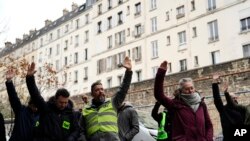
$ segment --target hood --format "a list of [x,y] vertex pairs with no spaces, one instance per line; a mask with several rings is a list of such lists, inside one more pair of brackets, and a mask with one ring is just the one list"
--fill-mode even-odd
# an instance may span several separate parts
[[129,102],[125,102],[120,106],[121,107],[117,110],[122,111],[127,108],[131,108],[130,107],[132,108],[134,106]]
[[[50,104],[48,105],[56,109],[57,111],[56,104],[56,100],[55,96],[51,96],[53,97],[50,97],[47,103]],[[73,110],[74,106],[74,105],[73,101],[69,99],[68,104],[64,110],[62,111],[68,110],[66,111],[71,110],[69,111]]]

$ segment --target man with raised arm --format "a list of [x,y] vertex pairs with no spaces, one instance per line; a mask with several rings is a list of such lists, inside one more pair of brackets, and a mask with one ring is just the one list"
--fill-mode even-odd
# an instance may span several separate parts
[[83,117],[81,121],[82,127],[85,128],[85,132],[87,136],[87,140],[90,141],[119,141],[118,131],[117,118],[117,111],[118,109],[122,104],[125,98],[129,88],[131,82],[132,76],[132,68],[131,61],[127,56],[122,66],[127,69],[126,70],[125,75],[122,83],[118,91],[113,96],[111,99],[106,99],[106,98],[103,86],[101,82],[96,82],[92,84],[91,89],[91,94],[93,98],[92,101],[91,105],[87,107],[83,110]]

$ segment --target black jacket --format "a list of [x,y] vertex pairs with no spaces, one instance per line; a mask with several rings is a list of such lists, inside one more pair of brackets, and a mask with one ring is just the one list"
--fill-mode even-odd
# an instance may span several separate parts
[[133,109],[132,105],[126,103],[126,104],[119,108],[118,113],[118,118],[119,136],[121,141],[131,141],[135,135],[139,132],[139,124],[138,115],[134,108]]
[[[224,105],[223,104],[222,100],[220,96],[220,94],[219,87],[217,83],[213,83],[212,86],[214,101],[214,103],[219,113],[221,122],[222,130],[224,138],[224,141],[230,141],[230,137],[232,137],[232,133],[230,132],[230,128],[231,130],[233,126],[238,125],[243,125],[245,117],[245,113],[244,112],[240,112],[231,108],[228,104]],[[229,94],[226,95],[226,99],[228,99],[230,98]]]
[[[156,102],[152,110],[151,115],[155,121],[157,121],[159,127],[162,119],[162,112],[160,113],[158,113],[159,109],[161,105],[159,102]],[[166,119],[167,121],[164,127],[165,130],[168,134],[168,138],[165,140],[161,140],[162,141],[170,141],[171,139],[171,123],[169,114],[168,116],[169,112],[166,116]],[[159,140],[157,140],[157,141],[161,141]]]
[[4,136],[6,136],[5,132],[4,119],[2,114],[0,112],[0,141],[6,141],[6,137]]
[[6,81],[7,92],[8,94],[10,103],[15,115],[14,126],[11,136],[9,141],[25,141],[32,140],[33,132],[33,130],[35,126],[36,121],[38,121],[39,117],[40,116],[36,113],[33,113],[31,109],[29,107],[22,105],[19,98],[18,98],[16,90],[12,81]]
[[[37,128],[34,134],[34,141],[75,141],[78,135],[78,129],[77,118],[73,110],[73,103],[69,102],[68,106],[63,110],[58,110],[55,103],[55,99],[54,97],[50,98],[48,102],[45,102],[38,89],[35,82],[34,76],[27,76],[26,79],[27,86],[32,99],[36,105],[40,112],[39,126]],[[68,124],[70,125],[66,127],[67,123]]]

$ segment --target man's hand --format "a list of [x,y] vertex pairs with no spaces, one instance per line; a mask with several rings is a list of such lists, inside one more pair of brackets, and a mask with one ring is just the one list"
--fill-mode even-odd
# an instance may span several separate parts
[[123,67],[127,69],[129,71],[133,70],[132,69],[131,59],[128,58],[130,57],[125,57],[124,64],[123,62]]
[[11,78],[13,78],[15,74],[13,69],[9,69],[6,73],[6,80],[9,81],[13,79]]
[[36,72],[35,67],[35,63],[33,61],[32,63],[28,65],[27,76],[31,76],[35,74]]
[[228,84],[226,83],[225,82],[223,87],[224,93],[228,92]]
[[220,78],[220,74],[216,73],[217,74],[213,74],[212,79],[213,77],[213,83],[218,83],[218,85],[221,81]]
[[166,70],[167,70],[167,66],[168,62],[166,61],[165,61],[161,63],[160,68]]

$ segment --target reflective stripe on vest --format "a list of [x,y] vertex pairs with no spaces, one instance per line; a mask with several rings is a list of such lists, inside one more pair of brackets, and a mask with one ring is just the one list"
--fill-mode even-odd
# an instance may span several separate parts
[[162,112],[162,119],[160,123],[160,126],[158,130],[157,139],[163,140],[161,139],[167,139],[168,137],[168,135],[164,128],[166,123],[166,113],[164,112]]
[[111,132],[118,133],[117,118],[117,114],[113,107],[112,103],[111,101],[107,101],[105,104],[101,105],[102,106],[98,109],[100,110],[89,107],[91,108],[85,108],[83,111],[83,115],[85,118],[86,127],[87,131],[87,136],[89,137],[99,131],[102,132]]

